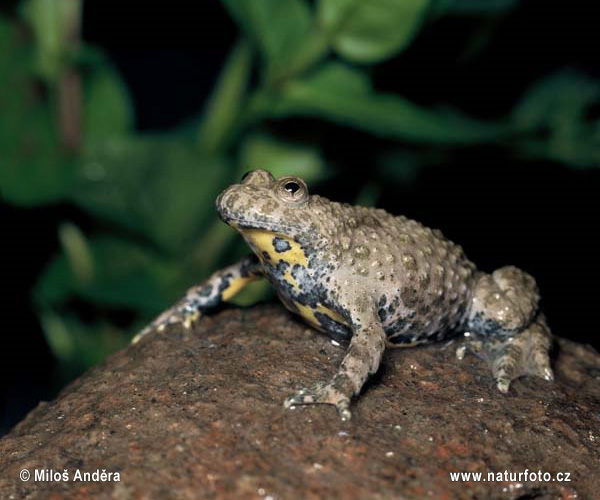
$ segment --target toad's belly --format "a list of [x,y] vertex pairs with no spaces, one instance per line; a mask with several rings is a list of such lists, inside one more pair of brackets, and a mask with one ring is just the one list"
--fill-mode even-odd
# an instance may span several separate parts
[[458,291],[442,289],[433,294],[426,292],[401,293],[393,298],[389,304],[379,305],[379,317],[388,338],[388,343],[395,345],[413,345],[437,341],[453,336],[459,329],[464,320],[466,311],[470,298],[469,289],[465,287]]
[[314,305],[309,305],[303,304],[296,300],[280,293],[279,298],[288,310],[298,315],[305,321],[313,327],[320,331],[325,333],[332,338],[338,341],[348,341],[352,335],[352,331],[349,324],[343,316],[336,311],[318,302]]
[[[463,294],[446,294],[430,299],[425,296],[421,302],[402,301],[402,294],[395,296],[389,304],[381,300],[378,315],[388,339],[388,344],[400,346],[408,346],[438,341],[452,336],[458,329],[463,320],[468,300],[468,292]],[[337,311],[321,302],[302,303],[299,296],[279,291],[278,296],[287,309],[296,314],[313,327],[327,334],[332,338],[339,341],[345,341],[351,339],[352,331],[349,321]]]

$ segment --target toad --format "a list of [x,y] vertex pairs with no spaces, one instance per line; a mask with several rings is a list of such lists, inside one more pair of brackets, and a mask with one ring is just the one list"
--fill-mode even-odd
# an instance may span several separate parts
[[134,343],[151,331],[162,330],[173,322],[188,326],[205,312],[230,299],[251,281],[261,278],[269,280],[285,307],[302,318],[315,328],[348,345],[343,361],[333,379],[300,390],[285,401],[285,407],[322,403],[334,405],[343,419],[350,419],[350,399],[359,393],[367,378],[378,370],[386,347],[411,346],[445,340],[463,334],[464,342],[456,352],[461,359],[468,349],[488,360],[498,390],[506,394],[513,379],[525,375],[534,375],[550,381],[554,379],[548,355],[551,344],[551,335],[544,316],[539,309],[539,294],[534,277],[513,266],[502,267],[489,274],[481,271],[466,257],[461,247],[445,238],[439,230],[432,230],[413,220],[378,209],[339,203],[309,193],[306,183],[299,177],[275,178],[266,170],[256,170],[245,175],[241,182],[224,189],[215,202],[221,219],[240,233],[254,253],[240,261],[213,274],[208,280],[190,289],[180,302],[162,314],[134,338]]

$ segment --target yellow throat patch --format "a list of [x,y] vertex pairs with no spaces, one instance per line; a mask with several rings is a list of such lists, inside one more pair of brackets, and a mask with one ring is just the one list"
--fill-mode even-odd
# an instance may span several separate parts
[[[265,259],[268,257],[275,263],[282,261],[286,262],[291,266],[298,264],[304,267],[308,266],[308,259],[301,247],[297,242],[285,235],[264,230],[258,229],[242,229],[241,232],[244,237],[253,248],[260,259]],[[288,249],[283,251],[277,249],[274,242],[276,238],[288,244]]]
[[[299,284],[293,276],[291,272],[292,267],[297,264],[307,268],[308,262],[306,254],[298,243],[292,239],[282,234],[260,229],[243,229],[241,233],[257,255],[263,262],[267,260],[271,262],[275,265],[281,261],[288,264],[283,276],[286,282],[290,284],[296,291],[300,291]],[[276,241],[279,245],[278,249]]]
[[[302,247],[294,240],[283,234],[259,229],[242,229],[241,233],[257,255],[263,262],[267,261],[276,265],[282,261],[288,264],[282,278],[293,287],[295,291],[300,292],[300,286],[290,271],[294,265],[308,266],[308,259]],[[295,311],[309,323],[318,329],[325,330],[317,318],[314,313],[320,313],[339,323],[347,325],[347,321],[341,315],[319,303],[315,308],[293,301]]]

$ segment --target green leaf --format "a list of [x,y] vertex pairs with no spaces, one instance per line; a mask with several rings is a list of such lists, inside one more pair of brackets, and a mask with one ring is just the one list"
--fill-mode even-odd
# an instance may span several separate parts
[[[205,227],[202,236],[186,249],[185,267],[190,269],[197,276],[204,276],[214,272],[217,265],[229,264],[231,262],[222,262],[222,258],[226,250],[228,250],[232,241],[239,236],[237,232],[219,220],[215,219],[209,226]],[[246,252],[240,256],[248,254],[246,246]]]
[[[2,197],[12,203],[29,206],[43,204],[64,198],[71,188],[75,175],[75,162],[60,151],[53,118],[49,110],[41,105],[32,108],[24,102],[20,113],[6,113],[0,123],[0,149],[2,156],[0,163],[0,189]],[[14,119],[9,122],[10,116]]]
[[245,171],[258,168],[262,168],[268,170],[276,177],[287,175],[293,175],[300,176],[308,182],[316,180],[323,177],[325,170],[325,165],[318,148],[288,143],[263,134],[257,134],[247,137],[241,147],[240,158],[240,169],[237,175],[241,176]]
[[375,63],[390,57],[407,47],[420,27],[429,6],[431,0],[318,0],[318,17],[320,24],[325,30],[335,50],[344,57],[354,62],[367,63]]
[[310,33],[312,24],[310,9],[306,0],[223,0],[224,4],[232,16],[249,37],[259,48],[265,59],[271,75],[281,73],[294,59],[302,49]]
[[498,136],[506,132],[504,126],[480,121],[447,111],[433,111],[420,107],[397,95],[378,93],[368,90],[362,75],[349,68],[343,69],[326,66],[307,79],[289,82],[275,98],[259,96],[259,100],[254,103],[256,113],[264,113],[277,117],[283,117],[295,115],[321,117],[340,124],[367,131],[378,136],[424,143],[465,144],[497,140]]
[[60,316],[50,311],[46,311],[41,316],[41,323],[47,341],[52,352],[56,358],[63,361],[72,358],[76,353],[75,343],[69,330]]
[[433,0],[432,9],[436,15],[447,13],[451,14],[462,15],[476,16],[501,14],[510,10],[518,4],[520,0]]
[[0,163],[0,194],[8,202],[30,206],[55,201],[64,197],[71,187],[75,174],[75,164],[72,158],[63,153],[61,149],[55,120],[49,104],[37,89],[33,74],[33,55],[29,46],[23,43],[17,33],[16,27],[4,19],[0,19],[0,121],[0,149],[2,156]]
[[85,79],[84,100],[84,132],[86,141],[126,134],[133,130],[133,107],[130,100],[128,91],[118,72],[107,63],[100,65]]
[[336,61],[332,61],[322,66],[307,79],[313,87],[322,89],[327,92],[336,93],[342,85],[345,92],[357,95],[367,95],[372,89],[370,78],[367,73],[360,69]]
[[71,45],[77,40],[82,9],[81,0],[25,0],[21,6],[21,14],[30,27],[36,41],[37,69],[40,76],[49,82],[54,82],[59,76],[69,54],[75,48]]
[[228,182],[228,165],[221,160],[203,157],[194,142],[181,139],[173,135],[116,137],[106,141],[99,141],[87,150],[77,185],[71,196],[75,202],[90,212],[148,237],[162,248],[172,252],[182,251],[188,243],[203,232],[203,226],[215,218],[214,199]]
[[583,119],[585,110],[600,100],[600,82],[571,70],[564,70],[547,77],[537,82],[528,90],[515,108],[512,115],[516,127],[520,129],[532,129],[542,126],[569,127]]
[[60,369],[65,379],[69,380],[86,370],[86,369],[99,363],[108,355],[127,345],[128,341],[124,332],[106,323],[84,323],[73,315],[61,316],[51,309],[47,308],[43,310],[40,317],[43,330],[50,348],[56,358],[61,361]]
[[70,264],[71,271],[76,281],[81,284],[89,283],[93,279],[94,273],[94,265],[92,253],[87,240],[82,231],[75,225],[71,223],[64,223],[59,226],[58,234],[60,242]]
[[564,70],[547,77],[536,83],[523,97],[512,113],[514,128],[519,131],[538,135],[521,143],[521,152],[538,157],[544,157],[567,163],[572,166],[591,167],[600,165],[600,119],[592,112],[600,103],[600,82],[572,70]]
[[226,64],[207,103],[200,127],[200,145],[208,153],[213,153],[221,148],[235,127],[244,100],[252,65],[252,53],[247,41],[239,42],[230,55]]
[[273,291],[268,280],[262,279],[251,283],[247,286],[237,295],[231,300],[231,303],[242,307],[246,307],[254,305],[261,301],[266,300],[271,295]]
[[111,307],[128,308],[148,313],[158,311],[165,307],[177,294],[180,270],[176,264],[164,259],[149,249],[129,241],[111,237],[100,236],[90,238],[86,243],[89,253],[90,271],[84,278],[78,272],[78,263],[71,252],[63,252],[52,261],[44,271],[34,289],[35,302],[43,307],[58,307],[70,297],[75,296],[93,303]]

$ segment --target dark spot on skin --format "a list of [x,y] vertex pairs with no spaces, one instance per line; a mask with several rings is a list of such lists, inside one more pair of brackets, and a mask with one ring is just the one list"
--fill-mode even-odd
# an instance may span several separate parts
[[263,250],[262,255],[265,260],[271,260],[271,257],[268,252],[264,251]]
[[219,283],[218,292],[220,293],[229,288],[233,274],[231,273],[227,273],[222,275],[221,280],[222,280],[220,284]]
[[219,305],[222,301],[222,292],[231,286],[231,281],[233,277],[233,273],[226,273],[219,277],[219,283],[216,289],[210,284],[205,285],[202,289],[197,292],[197,296],[203,300],[195,299],[188,300],[186,306],[187,310],[203,310],[210,309]]
[[448,324],[449,324],[445,319],[441,319],[438,324],[438,332],[446,332],[448,328]]
[[252,254],[252,255],[246,258],[243,262],[241,268],[241,277],[247,277],[254,273],[258,263],[259,265],[259,260],[256,255]]
[[420,321],[416,320],[411,323],[410,329],[413,334],[413,339],[416,335],[419,338],[423,337],[423,338],[427,336],[421,333],[425,331],[424,324]]
[[316,319],[327,333],[328,336],[339,342],[344,342],[350,339],[352,335],[352,331],[346,326],[339,323],[328,316],[320,312],[315,312],[314,314]]
[[441,307],[444,304],[445,298],[444,294],[436,296],[433,300],[431,304],[437,307]]
[[406,331],[393,337],[389,339],[390,343],[398,345],[407,344],[417,343],[421,343],[425,342],[429,340],[427,336],[420,334],[417,330],[413,329],[412,324],[408,323],[410,324],[405,325]]
[[485,317],[482,313],[478,312],[469,320],[469,328],[479,333],[490,335],[508,336],[513,335],[518,332],[518,329],[509,329],[507,328],[499,322],[491,318]]
[[412,255],[408,254],[407,254],[402,258],[402,262],[404,266],[404,268],[408,271],[416,271],[417,269],[417,264],[416,260]]
[[416,289],[409,287],[402,289],[401,296],[403,302],[406,307],[411,308],[416,307],[419,302],[419,295]]
[[397,308],[396,308],[391,305],[387,307],[387,312],[386,316],[391,317],[389,318],[394,318],[396,315]]
[[286,307],[289,310],[296,313],[299,313],[298,309],[294,303],[289,300],[288,299],[281,291],[278,291],[277,294],[279,298]]
[[404,330],[406,325],[406,321],[405,318],[399,318],[396,320],[386,328],[385,329],[386,334],[389,336],[393,335]]
[[288,252],[291,248],[291,246],[288,241],[285,240],[279,237],[274,237],[272,241],[272,244],[276,252],[281,253]]
[[419,315],[423,315],[423,316],[427,315],[430,311],[431,308],[430,308],[429,304],[423,303],[419,305],[417,309]]
[[294,264],[292,267],[291,273],[293,278],[298,281],[305,279],[306,279],[306,270],[302,265],[298,264]]
[[200,307],[200,301],[197,299],[190,299],[192,300],[188,300],[185,306],[186,309],[189,310],[194,311],[199,309]]

